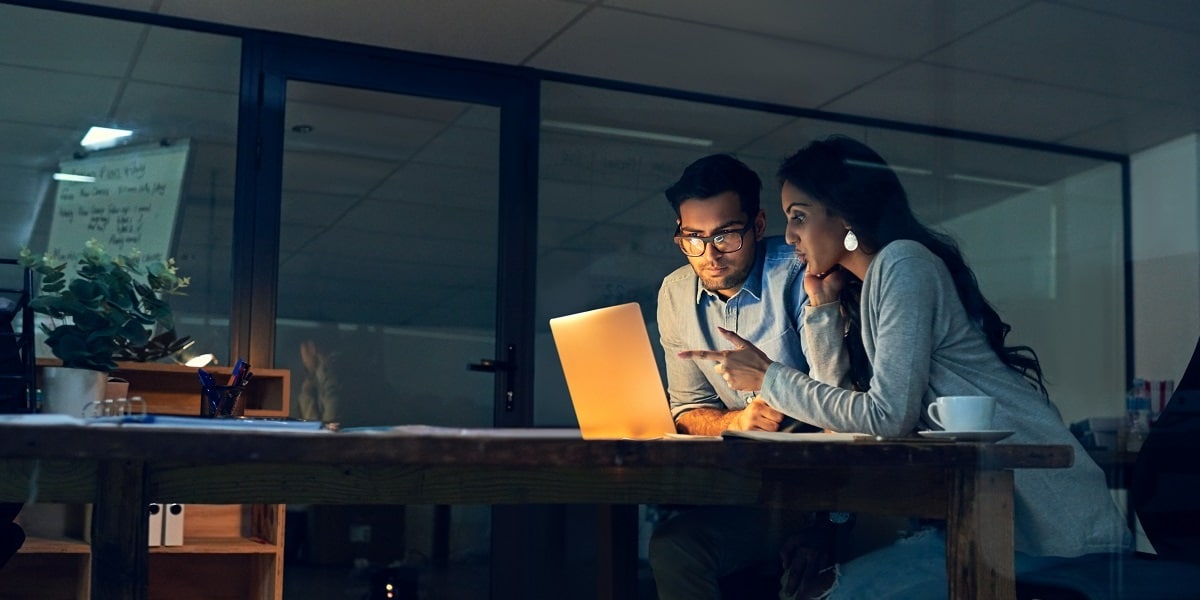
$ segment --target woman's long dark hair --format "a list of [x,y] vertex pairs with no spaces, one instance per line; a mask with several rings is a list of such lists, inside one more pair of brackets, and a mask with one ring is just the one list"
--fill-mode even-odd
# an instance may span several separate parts
[[[960,299],[968,315],[983,331],[991,348],[1004,363],[1019,372],[1046,394],[1042,368],[1035,352],[1027,346],[1006,346],[1004,341],[1012,327],[1001,320],[998,314],[982,294],[974,273],[966,264],[956,242],[949,236],[924,226],[911,211],[906,194],[896,174],[880,156],[865,144],[844,136],[834,136],[812,142],[784,161],[777,173],[779,184],[789,183],[823,204],[833,214],[847,221],[865,252],[875,253],[892,241],[904,239],[917,241],[943,260],[951,275]],[[860,302],[861,282],[848,273],[853,281],[841,290],[841,304],[848,318],[846,341],[851,360],[851,374],[856,388],[864,390],[869,386],[870,370],[862,344]]]

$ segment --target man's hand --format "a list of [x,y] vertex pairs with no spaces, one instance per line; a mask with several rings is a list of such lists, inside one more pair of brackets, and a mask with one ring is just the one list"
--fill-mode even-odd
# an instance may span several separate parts
[[821,598],[834,582],[836,574],[833,568],[833,528],[829,526],[813,525],[789,537],[780,550],[783,572],[781,598],[792,598],[796,599]]
[[733,389],[741,391],[757,391],[761,389],[766,370],[772,363],[771,359],[752,344],[731,331],[718,327],[719,332],[735,347],[731,350],[716,351],[710,350],[688,350],[680,352],[678,356],[684,359],[714,360],[718,363],[716,370]]
[[760,397],[755,397],[737,416],[731,423],[730,429],[739,430],[777,431],[785,415],[769,406]]

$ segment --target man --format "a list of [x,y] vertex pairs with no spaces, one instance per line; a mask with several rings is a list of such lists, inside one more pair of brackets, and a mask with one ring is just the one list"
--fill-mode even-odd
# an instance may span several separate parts
[[664,278],[659,294],[657,318],[665,355],[670,405],[680,432],[715,436],[725,429],[774,431],[787,424],[783,415],[756,399],[753,392],[736,392],[725,383],[718,363],[678,359],[677,352],[693,349],[728,349],[717,327],[735,331],[778,361],[806,371],[799,330],[806,297],[803,287],[803,265],[796,258],[793,250],[780,236],[765,237],[766,219],[758,201],[762,183],[753,170],[729,155],[717,154],[694,161],[665,193],[677,217],[676,242],[689,262]]
[[[682,360],[676,354],[689,349],[728,349],[718,327],[734,331],[778,361],[806,371],[799,329],[806,297],[803,287],[803,266],[781,237],[765,237],[766,218],[759,204],[761,181],[751,168],[729,155],[717,154],[694,161],[665,193],[677,216],[676,242],[689,263],[665,277],[659,292],[657,316],[665,356],[669,401],[678,430],[687,434],[718,435],[726,429],[772,431],[803,426],[767,406],[751,392],[737,392],[723,381],[720,365],[710,361]],[[651,541],[650,556],[659,598],[720,598],[720,578],[765,560],[776,566],[783,536],[793,528],[773,518],[770,512],[755,508],[713,507],[686,509],[657,528]]]

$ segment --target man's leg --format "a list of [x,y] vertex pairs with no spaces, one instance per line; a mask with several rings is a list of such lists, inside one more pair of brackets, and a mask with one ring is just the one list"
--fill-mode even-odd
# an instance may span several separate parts
[[717,600],[721,598],[718,582],[719,578],[763,560],[777,560],[781,536],[777,522],[773,522],[768,511],[751,507],[693,507],[660,524],[655,530],[650,540],[649,559],[653,572],[659,600]]

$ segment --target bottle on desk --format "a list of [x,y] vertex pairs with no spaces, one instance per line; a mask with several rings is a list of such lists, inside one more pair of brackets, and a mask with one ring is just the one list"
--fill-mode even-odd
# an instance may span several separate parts
[[1124,430],[1124,449],[1129,452],[1138,452],[1149,433],[1151,407],[1149,389],[1144,379],[1135,379],[1126,397],[1126,418]]

